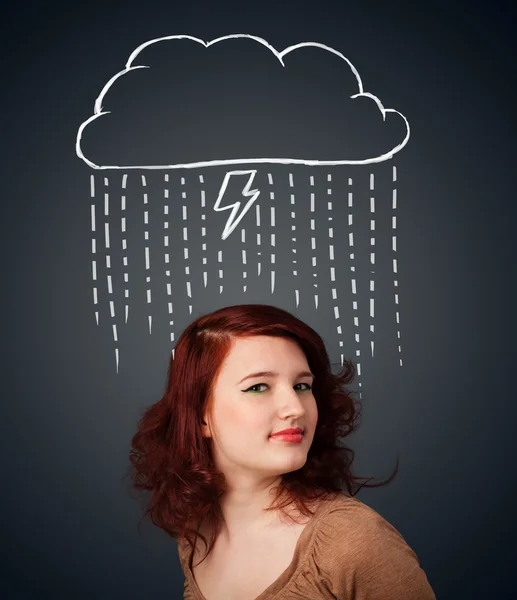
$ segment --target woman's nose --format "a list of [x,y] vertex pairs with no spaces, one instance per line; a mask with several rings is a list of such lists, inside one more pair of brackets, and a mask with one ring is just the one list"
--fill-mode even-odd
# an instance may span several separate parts
[[305,410],[303,402],[300,396],[301,393],[291,388],[290,390],[284,391],[285,390],[280,391],[280,407],[282,411],[288,410],[291,413],[295,412],[297,414],[304,414]]

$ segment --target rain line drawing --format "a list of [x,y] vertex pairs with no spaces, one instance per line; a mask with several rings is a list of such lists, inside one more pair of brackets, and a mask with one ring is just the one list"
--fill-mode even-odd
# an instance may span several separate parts
[[360,387],[363,365],[396,346],[398,365],[402,367],[397,236],[397,169],[393,158],[407,145],[410,135],[409,122],[400,111],[386,107],[376,95],[365,90],[357,68],[339,51],[319,42],[301,42],[279,51],[262,38],[247,34],[234,34],[207,41],[188,35],[174,35],[148,40],[132,51],[124,68],[109,78],[95,100],[93,113],[77,128],[75,153],[90,169],[93,313],[97,326],[111,326],[117,374],[119,370],[121,335],[137,320],[145,319],[149,335],[166,335],[173,357],[175,337],[194,317],[219,305],[243,303],[272,303],[302,314],[304,319],[324,318],[332,337],[331,351],[336,350],[342,365],[345,355],[355,353]]

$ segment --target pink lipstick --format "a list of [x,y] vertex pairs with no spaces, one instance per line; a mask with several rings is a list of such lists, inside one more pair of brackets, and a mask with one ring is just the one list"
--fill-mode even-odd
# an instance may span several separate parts
[[271,434],[270,438],[275,440],[280,441],[295,443],[300,443],[303,438],[303,430],[300,428],[290,428]]

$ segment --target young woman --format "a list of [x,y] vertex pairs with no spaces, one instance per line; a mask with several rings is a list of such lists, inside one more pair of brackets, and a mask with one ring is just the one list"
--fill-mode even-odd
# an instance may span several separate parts
[[361,487],[376,487],[391,482],[396,472],[384,483],[359,485],[351,470],[354,452],[337,441],[353,432],[361,409],[346,386],[355,376],[353,363],[346,361],[339,375],[333,374],[323,340],[312,328],[284,310],[270,305],[229,306],[199,318],[189,325],[178,340],[170,364],[166,391],[162,399],[145,411],[132,442],[133,486],[153,493],[146,512],[158,526],[177,539],[180,562],[185,575],[184,600],[437,600],[417,557],[397,530],[374,510],[353,497]]

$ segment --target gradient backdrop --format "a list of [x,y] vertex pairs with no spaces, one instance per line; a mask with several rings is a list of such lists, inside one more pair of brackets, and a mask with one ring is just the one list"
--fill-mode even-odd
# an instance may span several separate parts
[[[145,273],[141,173],[130,172],[127,183],[131,300],[128,324],[118,315],[118,341],[115,345],[106,284],[99,284],[99,326],[92,298],[91,170],[74,154],[78,126],[92,114],[94,101],[109,78],[122,69],[130,53],[143,42],[164,35],[185,34],[208,40],[236,32],[262,37],[279,50],[302,41],[317,41],[341,51],[359,70],[366,90],[408,117],[412,139],[393,160],[373,168],[265,167],[257,171],[263,221],[269,222],[270,190],[279,209],[276,229],[263,227],[262,279],[249,275],[249,288],[244,292],[241,250],[249,249],[249,271],[257,272],[256,220],[253,209],[224,243],[220,238],[228,214],[211,211],[226,168],[170,173],[170,199],[205,192],[210,285],[202,287],[200,238],[191,237],[192,299],[186,295],[181,242],[172,261],[176,339],[191,319],[227,304],[254,302],[274,303],[302,317],[325,338],[333,365],[338,366],[342,352],[357,363],[359,349],[364,373],[351,387],[362,388],[364,411],[360,429],[349,441],[357,453],[356,473],[385,479],[400,457],[400,473],[391,485],[358,494],[397,528],[415,551],[439,599],[514,598],[515,531],[515,389],[509,376],[514,362],[515,195],[511,162],[516,123],[513,110],[515,79],[510,3],[358,3],[345,2],[193,3],[181,7],[172,2],[28,3],[5,8],[2,20],[2,157],[3,355],[1,594],[5,600],[182,598],[183,582],[175,542],[149,524],[136,531],[141,512],[121,481],[128,466],[129,444],[143,407],[157,401],[163,392],[171,346],[162,247],[158,247],[164,219],[157,211],[150,222],[152,269]],[[256,141],[262,151],[282,143],[285,153],[314,145],[340,150],[339,135],[330,135],[341,100],[331,99],[303,132],[292,123],[326,100],[324,83],[296,89],[304,101],[284,113],[270,110],[267,124],[278,139],[256,124],[245,144]],[[243,127],[231,118],[243,107],[260,110],[273,88],[258,58],[251,78],[225,117],[228,127],[207,117],[198,147],[212,153],[232,151]],[[106,160],[121,153],[132,161],[134,150],[152,153],[168,145],[127,112],[128,129],[116,121],[107,133],[88,137],[89,149]],[[315,176],[317,232],[325,233],[327,174],[332,174],[333,219],[342,335],[337,337],[328,273],[328,240],[317,242],[318,266],[312,271],[309,221],[310,175]],[[369,173],[375,172],[378,228],[375,359],[370,354],[367,276]],[[354,342],[345,206],[348,177],[354,177],[360,341]],[[293,173],[299,212],[300,306],[296,307],[289,257],[292,247],[281,205],[289,196],[288,174]],[[395,325],[390,246],[389,213],[393,187],[397,187],[397,271],[400,323]],[[112,201],[120,201],[122,174],[95,173],[97,216],[101,215],[106,174]],[[206,116],[203,102],[217,90],[217,77],[196,81],[198,114]],[[121,254],[112,253],[114,293],[123,307]],[[155,210],[167,186],[149,174],[149,211]],[[277,231],[276,290],[271,294],[270,232]],[[377,139],[375,131],[358,129],[353,140],[362,153]],[[214,256],[224,248],[225,289],[220,295]],[[146,274],[153,288],[153,331],[149,335]],[[99,281],[106,281],[107,272],[99,234]],[[193,109],[178,89],[176,110]],[[176,132],[184,145],[192,138],[186,124]],[[319,275],[319,308],[314,305],[314,271]],[[201,226],[201,215],[193,212],[188,225]],[[142,94],[136,99],[140,106],[157,96]],[[316,64],[311,67],[324,80],[327,72]],[[329,66],[328,90],[335,90]],[[179,228],[181,211],[170,222]],[[238,199],[239,185],[228,189]],[[247,243],[239,237],[246,224]],[[128,100],[123,89],[117,101]]]

